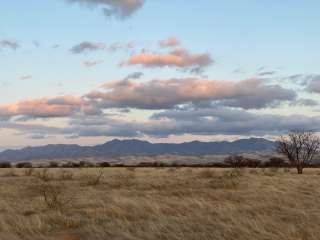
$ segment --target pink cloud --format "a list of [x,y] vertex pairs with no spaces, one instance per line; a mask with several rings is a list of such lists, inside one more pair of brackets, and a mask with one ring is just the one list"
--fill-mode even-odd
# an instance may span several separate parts
[[179,45],[180,45],[180,43],[179,39],[178,39],[174,37],[171,37],[160,41],[159,44],[159,46],[163,48],[170,47],[175,47]]
[[268,85],[261,79],[252,79],[240,81],[232,81],[210,80],[195,78],[186,78],[184,79],[155,80],[147,82],[138,82],[125,79],[125,80],[108,83],[102,86],[102,90],[94,91],[87,95],[87,98],[99,100],[102,106],[107,107],[128,107],[144,109],[164,109],[171,108],[177,105],[191,102],[195,104],[203,103],[210,104],[213,102],[224,105],[245,108],[262,108],[278,101],[282,101],[293,100],[296,96],[295,92],[291,90],[285,89],[278,85]]
[[208,53],[198,54],[192,54],[184,49],[177,49],[167,54],[147,53],[143,52],[140,54],[132,56],[126,61],[123,63],[129,65],[141,65],[145,67],[163,67],[167,66],[167,67],[190,68],[203,68],[208,66],[214,62],[211,57]]
[[18,116],[27,116],[33,118],[39,117],[43,118],[50,117],[65,117],[69,116],[73,114],[86,104],[81,98],[72,96],[59,96],[61,97],[50,98],[46,98],[31,100],[22,101],[17,103],[5,105],[0,106],[0,115],[9,117]]

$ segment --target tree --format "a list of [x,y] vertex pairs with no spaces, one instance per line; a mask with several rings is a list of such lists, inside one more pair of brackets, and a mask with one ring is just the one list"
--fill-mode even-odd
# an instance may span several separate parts
[[319,153],[320,147],[320,139],[314,132],[308,131],[292,131],[286,136],[281,136],[276,149],[278,153],[286,156],[292,165],[297,168],[298,174],[302,174],[303,168],[307,166],[311,163],[315,156],[315,155]]
[[227,156],[229,157],[225,158],[224,163],[234,168],[238,168],[246,166],[245,165],[246,160],[243,156],[239,156],[236,155],[232,156]]

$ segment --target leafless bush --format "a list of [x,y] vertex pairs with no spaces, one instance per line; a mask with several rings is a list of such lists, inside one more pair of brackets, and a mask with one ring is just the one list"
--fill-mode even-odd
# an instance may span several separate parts
[[216,176],[215,172],[213,170],[209,169],[205,169],[200,172],[199,177],[204,178],[212,178]]
[[243,175],[243,173],[241,170],[237,169],[232,169],[234,170],[229,170],[224,172],[222,176],[218,176],[212,179],[210,183],[211,183],[211,187],[212,187],[215,189],[237,189],[240,183],[240,179]]
[[8,170],[10,171],[5,172],[2,176],[3,177],[16,177],[19,175],[12,169]]
[[291,171],[291,169],[289,168],[284,168],[283,171],[285,173],[290,173]]
[[11,168],[12,166],[10,162],[0,162],[0,168]]
[[108,162],[102,162],[99,164],[97,164],[101,167],[111,167],[111,164]]
[[58,210],[62,210],[68,207],[72,202],[74,198],[68,194],[67,189],[66,191],[66,186],[60,184],[48,183],[44,183],[42,182],[32,187],[41,197],[46,205],[49,209]]
[[87,178],[86,185],[90,186],[94,186],[100,184],[103,177],[104,172],[102,168],[101,168],[94,174],[90,174],[86,175],[86,180]]
[[288,167],[289,165],[284,159],[277,157],[272,157],[268,160],[270,161],[265,162],[264,165],[266,167]]
[[245,159],[243,156],[230,156],[226,158],[225,157],[224,163],[231,167],[236,168],[244,167],[245,165],[246,160]]
[[134,167],[127,167],[126,170],[128,171],[135,172],[136,168]]
[[275,167],[272,167],[268,169],[269,170],[265,172],[264,175],[269,176],[271,177],[276,175],[279,171],[279,168]]
[[32,176],[34,172],[34,168],[28,168],[24,170],[24,175],[27,176]]
[[18,168],[32,168],[32,164],[29,162],[19,162],[21,163],[17,163],[16,166]]
[[34,174],[35,177],[45,182],[47,182],[53,179],[52,173],[51,175],[49,171],[47,168],[43,168],[45,169],[42,169],[38,171]]
[[49,164],[49,168],[58,168],[59,166],[59,164],[57,162],[53,161],[52,160]]
[[59,179],[62,180],[72,180],[74,175],[71,171],[65,170],[62,169],[59,174]]
[[256,175],[260,172],[256,169],[250,169],[249,173],[252,174]]

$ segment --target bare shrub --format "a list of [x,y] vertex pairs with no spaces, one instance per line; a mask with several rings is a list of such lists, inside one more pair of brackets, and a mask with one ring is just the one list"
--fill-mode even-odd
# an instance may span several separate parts
[[59,174],[59,179],[62,180],[72,180],[74,175],[71,171],[66,170],[62,169]]
[[90,174],[86,175],[86,185],[90,186],[94,186],[100,184],[103,177],[104,172],[102,168],[101,168],[94,174]]
[[250,169],[249,173],[252,174],[256,175],[260,173],[259,172],[257,169]]
[[5,172],[2,176],[3,177],[16,177],[19,175],[12,169],[8,170],[10,171]]
[[79,167],[84,168],[88,168],[96,166],[91,162],[87,161],[86,161],[80,161],[79,163]]
[[264,175],[269,176],[271,177],[276,175],[279,171],[279,168],[275,167],[272,167],[268,169],[269,170],[265,172]]
[[58,168],[59,166],[59,164],[57,162],[53,161],[52,160],[49,164],[49,168]]
[[53,177],[51,173],[50,175],[49,169],[45,168],[40,170],[36,172],[35,172],[34,176],[39,179],[45,182],[47,182],[53,179]]
[[12,166],[10,162],[0,162],[0,168],[11,168]]
[[24,175],[27,176],[32,176],[34,172],[34,168],[28,168],[24,170]]
[[215,172],[213,170],[209,169],[205,169],[203,170],[199,173],[199,177],[204,178],[212,178],[216,176]]
[[137,167],[127,167],[126,170],[128,171],[135,172],[136,168]]
[[74,198],[72,196],[68,196],[66,188],[66,186],[60,184],[48,183],[43,183],[43,182],[34,186],[33,187],[33,188],[41,197],[46,205],[49,209],[58,210],[60,211],[68,207],[72,202]]
[[241,170],[237,169],[232,169],[234,170],[229,170],[224,172],[222,176],[218,176],[214,178],[210,181],[211,187],[215,189],[233,189],[233,190],[237,189],[240,183],[240,179],[243,175],[243,173]]
[[284,168],[283,171],[285,173],[290,173],[291,171],[291,169],[289,168]]
[[235,155],[236,156],[230,156],[226,158],[225,157],[224,163],[229,166],[233,168],[237,168],[244,167],[245,165],[246,160],[243,156],[239,156]]
[[19,162],[21,163],[17,163],[16,166],[18,168],[32,168],[32,164],[29,162]]
[[[169,173],[173,173],[176,172],[177,168],[173,167],[169,167],[171,168],[167,168],[169,169],[167,170]],[[157,169],[161,169],[159,168],[154,168]]]
[[266,167],[284,167],[288,166],[288,164],[284,159],[277,157],[272,157],[268,160],[270,161],[265,162],[264,165]]
[[105,167],[111,167],[111,164],[108,162],[100,162],[102,163],[98,164],[99,166],[104,168]]

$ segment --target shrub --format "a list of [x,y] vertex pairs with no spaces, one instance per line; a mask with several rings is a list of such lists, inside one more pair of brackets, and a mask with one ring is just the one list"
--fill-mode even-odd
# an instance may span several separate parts
[[90,186],[94,186],[100,184],[101,180],[102,180],[103,176],[104,173],[102,168],[100,168],[97,172],[96,174],[91,174],[86,176],[87,180],[87,181],[86,185]]
[[27,168],[26,170],[25,168],[24,175],[27,176],[32,176],[33,172],[34,172],[34,168]]
[[49,163],[49,167],[52,168],[58,168],[59,166],[60,165],[56,162],[52,161]]
[[17,177],[18,176],[14,170],[12,169],[8,170],[10,171],[4,173],[2,176],[3,177]]
[[246,162],[246,160],[243,156],[239,156],[235,155],[236,156],[230,156],[226,158],[225,157],[224,163],[231,167],[236,168],[244,167]]
[[260,166],[261,165],[261,161],[257,159],[246,159],[244,163],[245,166],[251,168],[256,168]]
[[199,175],[201,178],[212,178],[216,176],[215,172],[210,169],[205,169],[201,171]]
[[32,168],[32,164],[29,162],[19,162],[21,163],[17,163],[16,166],[18,168]]
[[277,167],[275,168],[284,167],[288,167],[289,165],[284,159],[277,157],[272,157],[268,160],[270,161],[265,162],[264,166],[267,167]]
[[35,177],[45,182],[47,182],[53,179],[53,176],[50,174],[48,169],[46,168],[45,168],[41,170],[36,172]]
[[240,179],[243,175],[243,172],[239,169],[232,169],[234,170],[229,170],[224,172],[222,176],[219,176],[211,180],[211,186],[216,189],[237,189],[240,183]]
[[0,168],[11,168],[12,166],[10,162],[0,162]]
[[106,167],[111,167],[111,164],[108,162],[102,162],[99,164],[98,165],[103,168]]
[[72,203],[73,199],[73,197],[68,196],[67,192],[66,191],[66,187],[60,184],[56,184],[50,183],[52,184],[46,183],[41,183],[33,187],[36,192],[40,195],[49,209],[58,210],[60,211],[64,209],[70,204]]
[[60,175],[60,180],[72,180],[73,178],[73,173],[71,171],[65,170],[61,170]]
[[126,170],[133,172],[135,172],[136,168],[134,167],[127,167]]
[[88,161],[80,161],[79,163],[79,167],[83,167],[81,168],[88,167],[92,167],[96,166],[92,163]]

